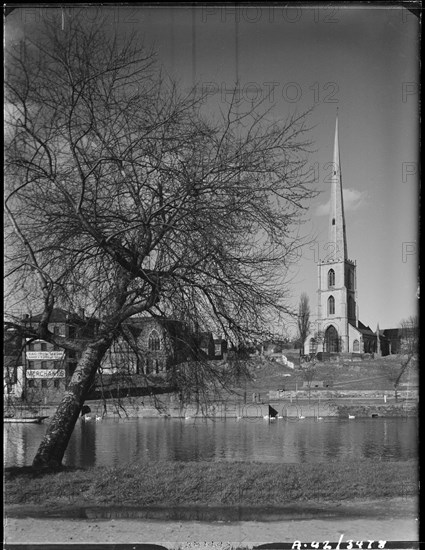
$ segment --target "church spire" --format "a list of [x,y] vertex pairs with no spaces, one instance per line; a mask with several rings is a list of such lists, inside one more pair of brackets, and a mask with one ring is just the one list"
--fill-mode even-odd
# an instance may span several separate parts
[[345,220],[343,204],[342,181],[340,157],[339,150],[338,127],[338,109],[337,111],[335,132],[334,151],[332,167],[331,192],[331,204],[329,226],[329,244],[329,251],[332,255],[332,259],[336,260],[340,259],[347,260],[347,248],[346,239]]

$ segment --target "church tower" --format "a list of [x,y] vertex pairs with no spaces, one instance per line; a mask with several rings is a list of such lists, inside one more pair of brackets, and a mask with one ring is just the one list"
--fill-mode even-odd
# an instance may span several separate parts
[[341,162],[340,161],[338,127],[338,115],[337,113],[335,131],[331,186],[331,198],[329,220],[329,231],[328,242],[324,245],[325,257],[318,262],[318,310],[317,333],[317,351],[332,352],[362,352],[362,342],[361,333],[357,330],[358,322],[356,279],[356,263],[348,259],[345,221],[343,199]]

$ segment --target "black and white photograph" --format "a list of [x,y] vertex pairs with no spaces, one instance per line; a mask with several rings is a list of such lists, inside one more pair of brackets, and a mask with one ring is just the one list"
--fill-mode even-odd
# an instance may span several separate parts
[[4,547],[11,550],[106,548],[144,550],[390,550],[419,548],[419,367],[420,41],[422,8],[420,2],[250,3],[117,3],[31,3],[4,4],[4,228],[3,431]]

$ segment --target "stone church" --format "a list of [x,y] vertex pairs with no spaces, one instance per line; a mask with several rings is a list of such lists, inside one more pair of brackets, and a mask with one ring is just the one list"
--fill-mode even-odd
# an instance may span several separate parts
[[312,332],[307,338],[304,347],[304,354],[309,355],[321,352],[330,353],[363,353],[368,350],[369,343],[377,338],[375,334],[359,321],[356,273],[356,262],[348,258],[343,198],[342,177],[339,148],[338,127],[338,116],[336,122],[331,184],[331,201],[330,205],[328,243],[323,247],[327,252],[326,257],[318,262],[318,317]]

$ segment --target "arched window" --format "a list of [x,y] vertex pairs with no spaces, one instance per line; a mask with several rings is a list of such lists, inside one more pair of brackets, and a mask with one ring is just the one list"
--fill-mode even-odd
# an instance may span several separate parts
[[332,315],[335,314],[335,300],[333,296],[330,296],[328,299],[328,315]]
[[353,341],[353,352],[357,352],[357,354],[360,350],[360,346],[359,339],[358,341],[357,339]]
[[339,352],[339,340],[337,330],[331,325],[332,326],[328,327],[325,333],[324,343],[325,351],[328,352]]
[[317,350],[317,342],[315,338],[311,338],[310,340],[309,347],[309,354],[311,355],[315,355]]
[[328,273],[328,287],[334,287],[335,285],[335,273],[333,269],[330,269]]
[[152,331],[149,336],[148,343],[148,349],[151,351],[159,351],[160,349],[160,340],[158,332],[156,330],[152,330]]

